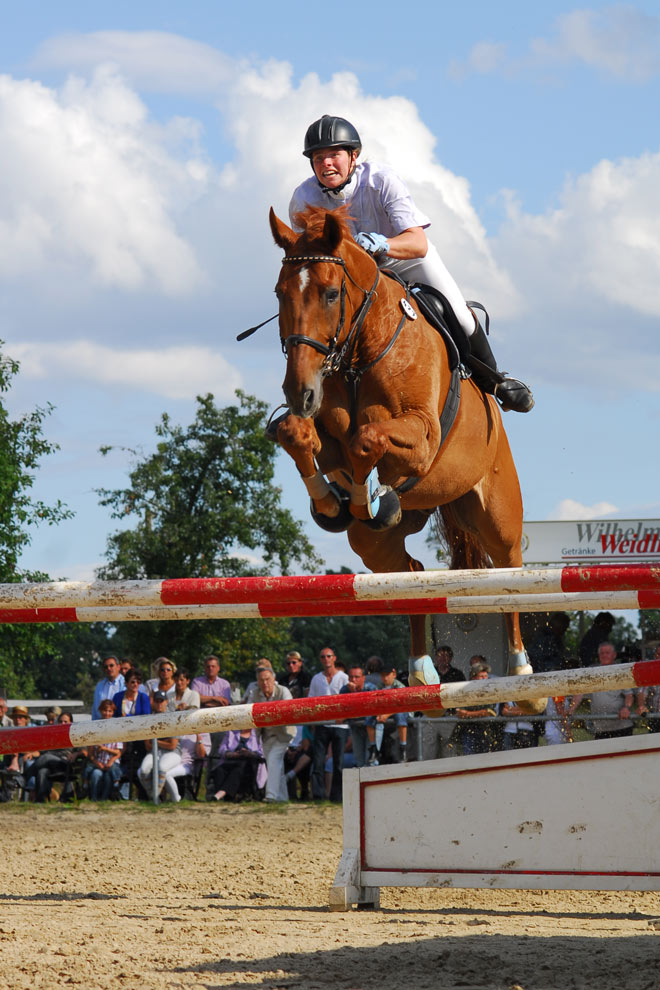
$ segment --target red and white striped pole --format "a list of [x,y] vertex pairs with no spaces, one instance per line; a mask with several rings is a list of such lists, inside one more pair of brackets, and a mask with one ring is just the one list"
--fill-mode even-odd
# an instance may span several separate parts
[[0,754],[78,747],[111,742],[177,736],[195,733],[247,729],[290,724],[302,724],[405,711],[439,710],[471,705],[490,705],[509,700],[519,700],[611,690],[627,690],[660,683],[660,660],[530,675],[495,678],[491,680],[454,683],[430,687],[415,687],[233,706],[75,723],[71,725],[0,729]]
[[612,609],[639,610],[660,608],[660,590],[616,591],[586,594],[580,592],[443,597],[433,598],[425,597],[352,600],[348,599],[310,600],[215,604],[131,606],[79,606],[0,609],[0,623],[87,622],[99,622],[201,620],[326,616],[497,613],[517,611],[540,612],[571,610],[593,610],[600,611]]
[[[606,592],[660,593],[660,565],[600,566],[575,566],[541,569],[511,568],[455,571],[443,570],[381,574],[176,579],[108,582],[56,582],[0,585],[0,610],[65,609],[127,607],[237,605],[241,604],[266,610],[288,603],[366,602],[370,600],[453,599],[460,597],[556,594],[598,594]],[[61,621],[76,620],[73,616],[62,615]],[[54,614],[48,621],[59,621]]]

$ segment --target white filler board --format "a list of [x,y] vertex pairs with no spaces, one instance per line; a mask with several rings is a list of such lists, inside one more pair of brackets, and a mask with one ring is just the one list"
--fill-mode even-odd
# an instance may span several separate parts
[[348,910],[352,905],[378,907],[380,886],[614,890],[660,890],[660,733],[627,738],[542,747],[535,749],[344,771],[344,813],[343,854],[329,897],[332,910]]

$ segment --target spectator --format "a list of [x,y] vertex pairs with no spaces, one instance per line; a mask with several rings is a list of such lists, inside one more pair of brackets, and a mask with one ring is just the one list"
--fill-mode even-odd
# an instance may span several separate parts
[[7,727],[11,727],[13,724],[11,718],[7,715],[8,709],[7,701],[4,696],[0,696],[0,727],[4,728]]
[[529,648],[530,661],[535,672],[540,673],[563,669],[565,664],[566,656],[564,641],[565,634],[570,624],[570,617],[565,612],[554,612],[548,621],[533,640]]
[[[196,798],[196,794],[192,787],[192,783],[195,778],[201,779],[202,763],[210,751],[211,743],[210,735],[206,733],[194,733],[179,737],[179,741],[181,757],[180,771],[176,767],[176,778],[179,791],[183,788],[182,797],[185,797],[187,788],[192,789],[191,797]],[[181,777],[185,777],[185,782],[181,783]]]
[[[29,770],[31,766],[40,754],[36,751],[20,753],[6,758],[8,761],[6,768],[6,772],[22,776],[29,775]],[[12,708],[11,717],[12,725],[17,728],[26,727],[30,724],[29,710],[24,706],[17,705]]]
[[60,706],[51,706],[45,710],[46,725],[50,725],[55,724],[62,713],[62,710]]
[[[115,703],[114,717],[125,717],[151,714],[151,708],[149,694],[141,690],[142,684],[142,676],[136,668],[129,668],[125,673],[126,689],[118,693],[113,699]],[[123,780],[120,787],[120,797],[125,800],[129,800],[131,784],[137,782],[137,771],[147,753],[144,741],[136,740],[124,744],[121,761]]]
[[[545,724],[545,737],[547,745],[553,745],[569,743],[573,742],[572,727],[570,719],[583,697],[577,695],[575,700],[567,696],[555,696],[548,698],[545,715],[549,717]],[[573,703],[577,698],[577,704]]]
[[[503,735],[503,747],[505,751],[533,748],[537,745],[537,739],[533,723],[524,717],[526,713],[514,702],[506,702],[502,705],[500,713],[511,720],[504,724]],[[515,716],[524,716],[516,720]]]
[[285,669],[277,678],[279,683],[288,688],[291,693],[292,698],[299,698],[306,697],[308,692],[311,679],[310,675],[304,668],[301,655],[298,651],[292,650],[287,653],[285,663]]
[[581,639],[578,649],[578,656],[581,667],[594,666],[598,664],[598,649],[600,644],[608,641],[615,622],[614,616],[608,612],[600,612],[596,616],[591,627]]
[[[649,688],[645,700],[645,707],[647,712],[650,717],[648,719],[649,731],[654,732],[660,732],[660,685],[655,685]],[[653,660],[660,661],[660,645],[655,648]]]
[[151,706],[148,694],[140,691],[142,678],[140,672],[134,668],[129,668],[125,675],[125,689],[117,693],[112,700],[115,704],[114,717],[151,714]]
[[[343,759],[349,728],[346,723],[329,722],[315,724],[312,750],[312,795],[315,801],[325,799],[325,783],[324,778],[326,754],[330,745],[332,750],[333,767],[330,794],[330,801],[340,802],[342,795],[342,781]],[[329,647],[323,647],[320,652],[321,671],[312,677],[308,697],[318,697],[339,694],[341,688],[349,682],[346,673],[337,669],[335,651]]]
[[151,697],[157,691],[166,695],[169,703],[174,697],[176,688],[174,680],[174,675],[177,669],[176,664],[167,657],[160,657],[154,663],[153,668],[157,676],[146,681],[146,686]]
[[[118,783],[122,774],[120,762],[123,746],[123,742],[109,742],[91,747],[88,754],[89,762],[85,772],[89,788],[89,796],[92,801],[108,800],[114,788]],[[103,699],[99,706],[101,719],[113,719],[117,708],[113,699]]]
[[367,660],[365,664],[365,682],[371,684],[378,689],[382,689],[382,683],[380,675],[383,667],[383,661],[381,657],[376,655],[372,655]]
[[[229,682],[219,676],[220,668],[220,662],[217,656],[211,655],[204,660],[205,675],[194,678],[190,686],[192,690],[197,691],[200,697],[200,708],[212,708],[225,706],[231,704],[231,687]],[[207,776],[207,798],[211,793],[209,789],[212,785],[212,777],[213,761],[216,757],[224,732],[211,732],[210,768],[210,772]]]
[[214,771],[214,781],[215,791],[213,798],[217,801],[239,801],[246,797],[256,798],[266,785],[267,773],[261,745],[255,730],[246,729],[239,731],[231,730],[225,733],[218,752],[219,762]]
[[[348,720],[351,736],[353,754],[356,768],[365,767],[372,746],[375,760],[375,736],[376,716],[367,716]],[[377,689],[374,684],[365,682],[365,670],[360,664],[351,664],[348,671],[348,683],[340,689],[340,694],[348,694],[372,691]]]
[[[296,735],[290,742],[284,757],[285,776],[290,799],[305,801],[309,799],[309,787],[312,759],[313,729],[307,725],[298,725]],[[301,787],[298,794],[298,783]]]
[[186,668],[179,668],[176,673],[175,678],[175,692],[174,697],[169,698],[169,710],[177,710],[196,709],[200,708],[200,697],[198,691],[190,689],[190,674]]
[[[632,735],[634,726],[631,718],[631,712],[634,702],[634,690],[611,690],[598,692],[590,695],[590,711],[592,716],[609,716],[609,718],[598,718],[594,720],[594,736],[595,740],[625,737]],[[598,661],[601,666],[609,666],[615,662],[617,655],[614,645],[609,642],[602,642],[598,648]],[[582,699],[583,695],[577,695],[572,700],[573,711],[578,707]]]
[[[297,734],[294,726],[284,725],[265,727],[258,729],[267,768],[267,775],[265,801],[270,802],[287,802],[289,798],[284,769],[284,756],[290,742]],[[277,683],[271,667],[260,667],[257,671],[257,688],[251,691],[247,703],[291,700],[291,692],[285,687]]]
[[[463,755],[470,755],[489,752],[494,749],[492,732],[488,723],[479,724],[479,720],[495,716],[497,712],[496,708],[477,706],[456,709],[456,715],[467,724],[459,724],[459,730],[458,737],[462,747]],[[472,665],[470,672],[470,680],[483,680],[488,679],[491,667],[486,663]]]
[[[408,713],[400,712],[391,714],[381,714],[376,717],[376,722],[383,725],[384,731],[380,751],[379,762],[390,763],[397,763],[407,761],[407,727]],[[403,688],[404,686],[396,676],[396,666],[391,662],[383,661],[381,673],[382,689]]]
[[222,707],[231,703],[231,690],[229,682],[219,676],[220,668],[219,658],[211,654],[204,662],[205,675],[194,678],[190,686],[193,691],[197,691],[200,698],[200,706],[205,708]]
[[[457,734],[455,723],[447,720],[442,716],[438,717],[431,717],[419,712],[424,721],[415,723],[415,732],[421,732],[422,744],[422,759],[427,760],[455,756],[457,751],[455,740]],[[437,648],[434,657],[434,665],[438,673],[440,684],[461,682],[465,680],[465,676],[461,670],[452,664],[453,656],[453,650],[449,644],[443,644]],[[483,658],[479,657],[478,662],[482,662]],[[452,714],[450,709],[446,714]]]
[[[165,788],[168,795],[173,802],[177,803],[182,799],[176,783],[176,776],[180,774],[181,758],[179,740],[175,737],[166,737],[158,740],[158,778],[157,789],[159,794]],[[138,776],[145,792],[153,799],[153,745],[152,740],[148,738],[145,742],[147,753],[138,771]],[[165,693],[157,691],[151,697],[152,713],[157,714],[164,714],[168,709],[168,699]]]
[[102,680],[98,682],[95,688],[92,709],[92,719],[96,720],[100,719],[100,715],[99,706],[101,701],[105,699],[113,699],[118,692],[124,690],[125,686],[124,678],[120,670],[118,660],[114,655],[109,655],[103,662],[103,668],[105,672],[105,676]]

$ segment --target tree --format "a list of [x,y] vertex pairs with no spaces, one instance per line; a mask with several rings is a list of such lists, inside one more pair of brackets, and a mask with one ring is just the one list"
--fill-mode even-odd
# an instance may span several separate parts
[[[21,554],[30,543],[35,529],[40,524],[54,525],[73,515],[59,499],[52,507],[31,496],[36,471],[42,458],[59,450],[58,445],[47,440],[43,434],[43,423],[54,408],[49,404],[35,409],[15,419],[10,417],[3,400],[19,370],[18,362],[0,352],[0,583],[34,582],[50,580],[47,574],[22,570],[19,565]],[[75,683],[61,687],[61,676],[67,655],[65,644],[73,645],[77,635],[73,630],[51,624],[26,625],[18,624],[0,624],[0,684],[8,694],[21,695],[48,694],[60,696],[63,691],[74,690]]]
[[[113,518],[134,522],[133,527],[117,531],[107,539],[107,564],[97,572],[102,579],[152,579],[263,574],[274,568],[285,575],[295,563],[304,569],[315,568],[320,563],[300,524],[280,503],[281,491],[273,483],[276,448],[264,435],[266,404],[237,391],[238,404],[219,409],[210,394],[197,399],[196,417],[189,427],[176,426],[165,413],[156,427],[158,441],[155,452],[135,461],[127,488],[99,491],[101,504],[110,507]],[[223,656],[223,673],[236,674],[258,655],[283,651],[289,643],[289,620],[227,620],[217,621],[133,623],[121,625],[114,641],[121,644],[121,651],[143,664],[162,654],[191,664],[211,652]],[[264,564],[249,563],[256,553]],[[114,448],[103,447],[104,455]]]

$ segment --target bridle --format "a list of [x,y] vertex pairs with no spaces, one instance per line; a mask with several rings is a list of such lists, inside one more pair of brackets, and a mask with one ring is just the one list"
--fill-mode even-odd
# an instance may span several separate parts
[[[353,362],[357,347],[358,339],[366,317],[377,294],[376,291],[380,277],[378,269],[372,287],[367,290],[360,286],[349,272],[343,258],[332,255],[293,255],[282,258],[282,264],[319,263],[339,264],[343,270],[340,294],[340,309],[338,323],[334,334],[328,345],[311,337],[301,334],[292,334],[281,340],[282,351],[288,359],[290,347],[308,345],[325,356],[320,370],[322,379],[335,372],[342,372],[347,381],[358,382],[362,375],[384,357],[392,347],[407,319],[405,313],[394,334],[382,352],[373,360],[362,366],[356,366]],[[349,330],[343,343],[339,343],[346,321],[346,281],[347,277],[363,294],[362,302],[352,317]]]

